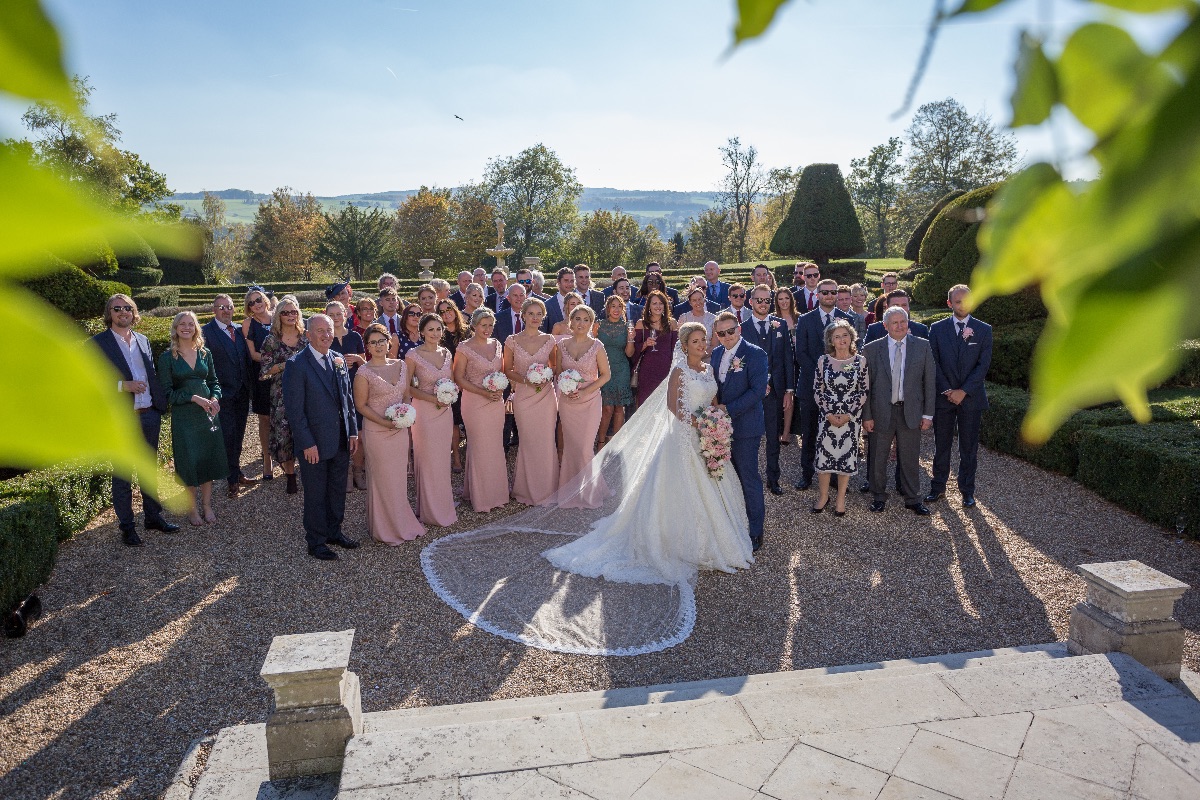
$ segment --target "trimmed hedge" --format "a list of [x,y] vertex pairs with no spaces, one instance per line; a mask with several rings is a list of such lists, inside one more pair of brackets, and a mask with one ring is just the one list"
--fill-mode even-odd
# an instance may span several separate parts
[[934,203],[918,224],[910,236],[903,252],[903,258],[913,262],[919,262],[920,256],[920,246],[929,228],[940,212],[946,205],[965,194],[965,190],[957,189],[951,191]]
[[26,282],[25,286],[71,317],[80,319],[102,315],[108,298],[117,293],[131,295],[132,291],[128,285],[120,282],[97,280],[75,265],[54,259],[61,268],[55,272]]
[[[865,283],[866,261],[858,260],[835,260],[821,266],[821,277],[837,280],[839,284],[850,285],[857,283]],[[794,263],[773,267],[772,272],[779,287],[791,286],[794,275]],[[728,280],[724,274],[721,280]]]
[[[1025,389],[1029,387],[1031,363],[1038,339],[1044,327],[1044,320],[1034,320],[1027,322],[994,327],[992,361],[988,374],[989,380],[1000,384]],[[980,319],[987,321],[981,314]]]
[[107,473],[93,468],[59,467],[28,473],[0,484],[0,612],[6,613],[48,578],[53,567],[59,544],[84,528],[93,517],[110,503],[110,480]]
[[121,270],[137,269],[142,268],[159,269],[159,261],[153,249],[141,237],[137,237],[118,254],[118,263]]
[[144,290],[133,297],[141,313],[163,306],[178,306],[180,302],[180,294],[178,286],[157,286]]
[[146,267],[137,267],[135,268],[120,268],[116,274],[117,280],[134,288],[153,287],[159,285],[163,277],[163,273],[161,269]]
[[111,247],[104,239],[96,238],[90,253],[73,259],[70,263],[74,263],[91,276],[103,280],[110,280],[115,277],[118,269],[118,262],[116,256]]
[[823,265],[833,258],[860,255],[866,250],[862,229],[838,164],[810,164],[803,169],[788,214],[775,233],[769,246],[771,252],[783,255],[806,256]]

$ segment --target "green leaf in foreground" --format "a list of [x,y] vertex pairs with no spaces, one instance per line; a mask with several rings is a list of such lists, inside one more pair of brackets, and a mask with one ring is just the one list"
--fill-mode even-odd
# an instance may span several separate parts
[[1016,66],[1017,84],[1011,99],[1013,114],[1011,128],[1039,124],[1047,119],[1057,98],[1057,81],[1054,68],[1042,49],[1042,42],[1023,31]]
[[58,34],[37,0],[3,0],[3,22],[0,26],[0,91],[36,101],[50,102],[69,112],[78,113],[70,81],[64,68],[61,46]]
[[949,15],[954,16],[971,13],[978,13],[987,11],[1008,1],[1006,0],[964,0],[960,6]]
[[[0,384],[0,464],[36,469],[68,461],[109,462],[118,473],[129,475],[136,473],[143,488],[161,497],[156,457],[145,444],[127,395],[114,391],[119,375],[96,348],[80,341],[77,325],[34,294],[16,286],[5,286],[8,300],[0,311],[0,324],[7,334],[0,338],[0,359],[9,377]],[[177,495],[176,506],[184,496]]]
[[769,27],[780,7],[789,0],[737,0],[738,17],[734,30],[734,45],[739,44],[746,40],[759,36]]

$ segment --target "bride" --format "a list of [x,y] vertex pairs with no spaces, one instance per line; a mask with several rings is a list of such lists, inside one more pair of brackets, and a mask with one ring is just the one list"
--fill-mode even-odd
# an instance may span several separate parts
[[741,490],[731,466],[720,481],[711,477],[700,454],[693,414],[713,403],[718,387],[711,367],[703,362],[708,334],[700,322],[683,324],[669,377],[582,473],[560,489],[551,505],[526,510],[479,529],[439,538],[422,551],[422,565],[433,591],[475,625],[494,634],[533,646],[563,652],[615,655],[655,652],[680,643],[690,634],[695,620],[694,584],[698,569],[732,572],[753,564],[746,513]]

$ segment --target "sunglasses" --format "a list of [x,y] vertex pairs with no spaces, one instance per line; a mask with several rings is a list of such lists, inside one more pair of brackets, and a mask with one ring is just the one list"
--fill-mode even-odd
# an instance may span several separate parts
[[129,305],[115,305],[111,307],[111,311],[116,312],[133,312],[134,308]]
[[730,293],[729,296],[732,299],[741,299],[747,296],[743,293]]
[[421,316],[420,312],[406,312],[402,315],[405,317],[411,317],[418,318]]
[[280,313],[281,316],[298,316],[299,312],[295,310],[290,310],[281,312]]
[[528,286],[532,284],[532,279],[521,279],[516,282],[522,285]]
[[766,304],[770,302],[770,298],[752,298],[751,301],[756,304]]
[[736,327],[714,332],[720,338],[726,338],[733,335],[738,330]]
[[813,273],[805,273],[804,276],[806,278],[820,278],[820,272],[815,272]]
[[235,308],[231,305],[218,305],[214,306],[214,310],[231,311]]
[[817,294],[824,295],[835,295],[838,293],[837,290],[820,290]]
[[260,305],[265,302],[262,297],[258,297],[250,301],[248,305],[252,307]]

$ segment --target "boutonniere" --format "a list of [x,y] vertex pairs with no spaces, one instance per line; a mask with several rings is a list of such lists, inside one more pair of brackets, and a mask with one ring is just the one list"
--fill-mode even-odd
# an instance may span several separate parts
[[966,326],[963,331],[962,336],[965,340],[971,338],[973,335],[973,330],[970,326]]
[[334,357],[333,362],[334,368],[339,371],[345,371],[345,362],[343,358],[339,357]]
[[734,372],[738,372],[742,371],[743,367],[743,363],[741,357],[734,357],[730,364],[730,369]]
[[772,320],[770,324],[771,324],[772,329],[778,330],[780,326],[780,322],[777,320]]

